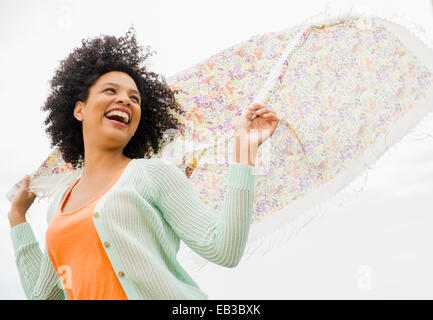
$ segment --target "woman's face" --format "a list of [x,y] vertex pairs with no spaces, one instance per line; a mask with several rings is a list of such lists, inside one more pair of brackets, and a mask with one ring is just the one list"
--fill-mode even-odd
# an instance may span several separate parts
[[[78,101],[75,106],[74,113],[75,118],[82,122],[84,146],[97,146],[108,149],[119,149],[122,151],[134,134],[140,121],[141,113],[141,98],[134,80],[128,74],[118,71],[113,71],[102,75],[90,88],[88,98],[86,102]],[[114,109],[120,109],[113,113],[112,110]]]

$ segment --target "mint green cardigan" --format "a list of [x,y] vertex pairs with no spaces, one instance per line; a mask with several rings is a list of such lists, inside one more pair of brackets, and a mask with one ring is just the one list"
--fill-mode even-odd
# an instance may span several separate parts
[[[224,201],[221,206],[221,212],[215,213],[201,200],[192,183],[177,166],[160,158],[131,160],[120,177],[110,189],[96,204],[93,220],[101,243],[109,242],[110,246],[104,248],[119,281],[129,299],[158,299],[167,300],[188,299],[208,299],[207,294],[203,292],[176,259],[181,240],[202,257],[221,266],[234,267],[238,264],[243,254],[248,236],[254,197],[254,167],[236,162],[230,162]],[[68,299],[61,279],[54,269],[46,249],[42,252],[29,223],[25,222],[14,226],[10,232],[21,283],[28,299]],[[69,185],[56,194],[47,211],[47,222],[49,223]]]

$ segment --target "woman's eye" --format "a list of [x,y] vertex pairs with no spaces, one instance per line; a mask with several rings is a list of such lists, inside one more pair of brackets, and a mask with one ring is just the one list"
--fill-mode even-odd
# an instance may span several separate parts
[[[108,88],[103,91],[106,91],[111,90],[114,94],[115,92],[116,91],[112,88]],[[135,96],[131,97],[134,98],[137,103],[139,103],[139,99]]]

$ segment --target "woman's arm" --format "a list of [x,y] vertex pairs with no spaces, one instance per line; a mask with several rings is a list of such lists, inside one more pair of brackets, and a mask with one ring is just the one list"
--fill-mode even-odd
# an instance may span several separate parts
[[60,280],[55,270],[52,265],[46,249],[42,252],[31,228],[29,222],[24,222],[14,226],[10,232],[18,270],[22,286],[24,290],[26,297],[31,300],[62,300],[66,299]]
[[158,160],[153,168],[153,178],[159,194],[157,204],[159,210],[178,236],[192,249],[197,253],[208,260],[217,264],[228,267],[234,267],[239,263],[245,248],[249,232],[254,196],[254,167],[245,164],[234,162],[230,164],[224,201],[219,212],[213,212],[201,199],[195,190],[192,183],[178,167],[171,163]]
[[20,182],[20,189],[12,200],[11,209],[8,216],[11,227],[10,235],[12,240],[13,247],[20,278],[26,297],[32,300],[61,299],[66,299],[65,295],[61,285],[60,279],[52,265],[48,254],[46,248],[43,254],[41,250],[32,230],[30,225],[26,220],[25,216],[28,209],[31,205],[36,197],[34,193],[29,192],[30,177],[27,174]]
[[230,164],[224,200],[219,212],[215,213],[204,203],[196,192],[192,183],[178,167],[170,163],[164,165],[156,166],[156,173],[154,179],[159,195],[157,205],[165,219],[182,240],[199,255],[215,263],[232,268],[238,264],[242,256],[247,242],[254,199],[254,165],[257,151],[260,145],[274,133],[278,124],[279,120],[271,109],[259,104],[254,104],[244,112],[242,116],[235,124],[235,140],[233,154],[233,160]]

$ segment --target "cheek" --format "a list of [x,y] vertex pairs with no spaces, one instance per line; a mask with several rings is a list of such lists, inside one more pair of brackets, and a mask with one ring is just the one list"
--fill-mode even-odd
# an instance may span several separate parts
[[136,126],[138,126],[140,122],[141,116],[141,109],[137,109],[139,110],[136,110],[134,116],[136,124]]
[[109,106],[112,104],[112,99],[110,99],[110,97],[105,96],[101,96],[94,100],[92,116],[97,122],[98,118],[100,120],[104,118],[104,114]]
[[104,114],[108,104],[102,103],[99,101],[96,103],[91,105],[89,109],[87,110],[87,114],[85,115],[87,124],[93,126],[101,124],[105,119]]

